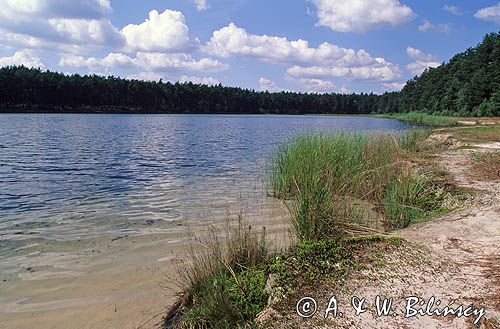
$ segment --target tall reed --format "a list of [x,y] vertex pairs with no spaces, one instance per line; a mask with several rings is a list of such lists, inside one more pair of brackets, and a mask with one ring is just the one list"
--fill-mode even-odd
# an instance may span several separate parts
[[[370,204],[390,220],[394,218],[396,212],[406,212],[406,206],[407,194],[413,193],[415,180],[408,181],[412,188],[396,188],[396,182],[407,179],[410,165],[402,156],[407,150],[415,147],[416,140],[421,136],[417,134],[407,136],[380,134],[371,135],[348,133],[336,133],[332,134],[311,134],[300,136],[280,146],[271,160],[271,185],[276,197],[284,199],[291,213],[293,227],[300,240],[313,240],[325,238],[338,238],[354,231],[357,223],[362,222],[368,210],[366,206]],[[392,209],[389,217],[386,209]],[[398,208],[394,203],[401,204]],[[358,226],[358,231],[363,229]]]

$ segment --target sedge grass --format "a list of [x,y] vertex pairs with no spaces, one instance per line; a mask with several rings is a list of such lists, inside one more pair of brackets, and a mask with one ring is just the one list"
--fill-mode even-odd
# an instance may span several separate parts
[[285,200],[291,215],[291,223],[298,238],[302,241],[337,238],[341,238],[353,232],[363,232],[367,230],[366,225],[358,225],[366,215],[367,209],[358,204],[372,204],[386,219],[385,227],[391,228],[407,226],[413,218],[421,215],[418,202],[419,196],[425,194],[429,186],[412,171],[411,164],[403,157],[406,153],[415,149],[418,142],[425,134],[418,132],[405,135],[393,135],[383,134],[375,135],[342,133],[326,134],[312,134],[300,136],[279,147],[271,162],[271,183],[275,196]]

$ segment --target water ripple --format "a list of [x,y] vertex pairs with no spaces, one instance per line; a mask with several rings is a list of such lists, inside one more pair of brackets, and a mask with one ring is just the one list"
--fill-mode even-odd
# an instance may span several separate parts
[[223,213],[228,207],[245,199],[247,204],[261,204],[265,194],[261,188],[268,157],[277,143],[298,134],[310,131],[361,130],[399,130],[408,127],[403,123],[392,120],[361,117],[337,116],[275,116],[183,115],[59,115],[1,114],[0,119],[0,231],[2,239],[0,250],[5,245],[12,247],[8,240],[30,242],[33,238],[63,240],[95,236],[108,232],[199,218],[201,214]]

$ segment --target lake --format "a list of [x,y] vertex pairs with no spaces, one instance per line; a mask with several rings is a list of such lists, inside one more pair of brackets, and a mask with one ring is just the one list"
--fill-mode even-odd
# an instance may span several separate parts
[[268,196],[265,185],[268,161],[277,145],[290,138],[306,132],[362,131],[381,132],[406,130],[411,126],[395,120],[356,116],[192,115],[112,115],[0,114],[0,316],[3,326],[13,328],[67,329],[69,323],[78,328],[138,328],[153,320],[158,321],[176,299],[179,277],[175,264],[186,257],[186,249],[193,233],[203,235],[211,225],[219,225],[239,214],[256,227],[266,226],[277,246],[288,239],[286,217],[280,202]]
[[229,211],[261,211],[260,216],[265,216],[266,198],[265,188],[266,168],[269,158],[277,144],[303,133],[315,131],[402,131],[410,126],[397,120],[357,116],[215,115],[116,115],[2,114],[0,120],[0,258],[6,259],[14,254],[18,256],[21,249],[31,253],[33,243],[74,241],[108,235],[119,237],[191,225],[203,225],[204,221],[222,217]]

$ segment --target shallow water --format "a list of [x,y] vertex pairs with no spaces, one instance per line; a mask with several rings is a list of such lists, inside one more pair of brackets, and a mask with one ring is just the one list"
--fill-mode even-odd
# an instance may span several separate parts
[[153,230],[174,230],[183,225],[203,225],[203,221],[224,216],[228,210],[265,212],[268,202],[263,185],[267,162],[276,144],[299,134],[312,131],[396,131],[408,128],[407,124],[395,120],[353,116],[161,115],[110,115],[0,114],[0,259],[4,260],[23,250],[36,251],[38,246],[49,241],[51,245],[66,241],[95,238],[105,235],[123,236],[129,234],[147,233]]
[[299,134],[312,131],[400,131],[410,127],[399,121],[366,117],[336,116],[120,115],[38,115],[12,114],[0,116],[0,320],[0,327],[13,328],[67,329],[70,322],[74,328],[137,328],[159,320],[176,298],[178,274],[173,259],[184,258],[189,231],[201,235],[211,224],[224,223],[227,216],[241,213],[255,228],[265,226],[276,246],[286,246],[288,238],[283,210],[279,201],[266,196],[264,185],[267,162],[276,144]]

